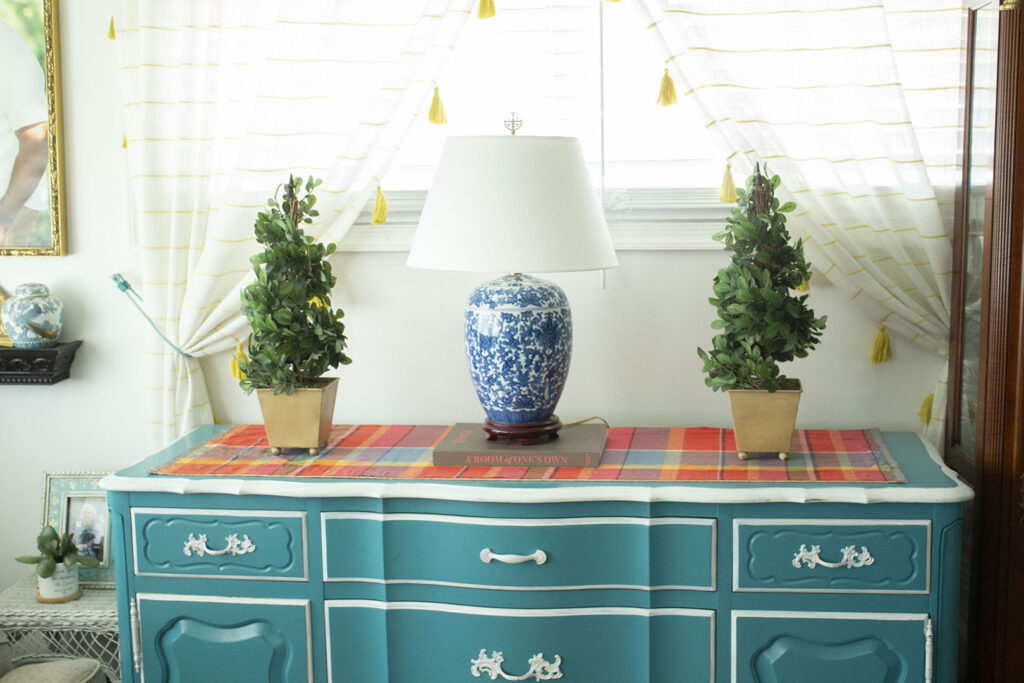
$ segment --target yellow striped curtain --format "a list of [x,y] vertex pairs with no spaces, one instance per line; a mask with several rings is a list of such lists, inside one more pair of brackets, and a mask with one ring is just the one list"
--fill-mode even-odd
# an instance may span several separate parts
[[251,277],[248,258],[258,250],[252,227],[256,212],[289,174],[319,176],[326,181],[318,192],[320,219],[306,230],[321,239],[340,241],[371,196],[415,117],[425,109],[437,77],[474,3],[469,0],[322,0],[285,3],[277,0],[166,1],[162,0],[120,0],[115,19],[123,84],[123,99],[136,240],[140,250],[145,306],[155,321],[189,358],[179,355],[153,335],[145,349],[150,361],[146,384],[154,396],[152,422],[159,440],[165,442],[213,419],[199,358],[231,348],[249,334],[240,310],[240,290]]
[[[804,238],[815,275],[826,277],[898,337],[946,357],[949,329],[953,194],[958,178],[964,11],[961,2],[939,0],[923,5],[912,0],[883,0],[873,3],[844,0],[789,0],[768,4],[755,0],[712,3],[699,1],[642,0],[651,39],[661,45],[683,105],[696,109],[741,179],[760,161],[782,177],[781,200],[795,199],[799,208],[790,221],[792,233]],[[946,391],[944,370],[937,383],[928,438],[941,444]],[[920,409],[918,405],[899,407],[910,417]],[[868,363],[868,347],[861,362]]]

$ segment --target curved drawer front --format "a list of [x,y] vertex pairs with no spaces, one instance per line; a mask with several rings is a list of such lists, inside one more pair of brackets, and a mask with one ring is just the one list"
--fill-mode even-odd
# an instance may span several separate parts
[[324,575],[326,581],[365,581],[432,584],[508,590],[551,590],[607,588],[714,590],[715,523],[714,519],[603,517],[542,519],[505,519],[422,514],[387,514],[352,512],[328,512],[322,514]]
[[929,643],[931,623],[927,614],[893,613],[850,613],[747,611],[737,610],[732,612],[733,623],[732,644],[733,683],[787,683],[801,681],[836,683],[918,683],[931,680]]
[[131,514],[134,543],[134,569],[137,576],[190,576],[208,578],[272,579],[279,580],[308,580],[306,553],[306,514],[300,511],[210,510],[151,508],[132,508]]
[[[215,681],[222,683],[261,681],[267,683],[313,683],[313,667],[310,604],[308,600],[246,598],[218,596],[154,594],[139,593],[136,597],[138,626],[136,647],[143,663],[138,680],[148,683],[193,683]],[[125,648],[121,656],[129,656]]]
[[734,522],[734,590],[765,592],[861,592],[923,594],[930,590],[930,550],[931,522],[926,520],[776,520],[738,519]]
[[326,605],[328,665],[333,683],[361,683],[384,680],[383,671],[389,683],[450,682],[484,680],[559,680],[569,683],[592,683],[612,680],[618,683],[707,683],[714,680],[713,662],[715,613],[709,610],[687,609],[586,608],[566,609],[496,609],[434,603],[357,600],[328,601]]

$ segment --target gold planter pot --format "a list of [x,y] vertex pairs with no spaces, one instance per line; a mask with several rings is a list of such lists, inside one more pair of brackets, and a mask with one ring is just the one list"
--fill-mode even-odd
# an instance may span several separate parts
[[799,379],[788,380],[786,388],[771,392],[764,390],[730,390],[729,393],[738,458],[745,460],[750,452],[767,452],[778,453],[779,458],[785,461],[788,457],[802,388]]
[[279,453],[281,448],[307,448],[313,455],[326,445],[331,427],[339,379],[325,378],[325,386],[314,388],[297,388],[292,395],[282,394],[275,396],[272,389],[256,389],[272,453]]

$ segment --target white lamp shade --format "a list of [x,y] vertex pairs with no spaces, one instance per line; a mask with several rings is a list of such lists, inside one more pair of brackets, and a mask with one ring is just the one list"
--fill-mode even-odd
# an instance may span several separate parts
[[563,137],[505,136],[449,137],[446,141],[431,189],[427,197],[407,263],[416,268],[487,272],[542,272],[590,270],[616,267],[618,263],[594,186],[591,181],[578,138]]

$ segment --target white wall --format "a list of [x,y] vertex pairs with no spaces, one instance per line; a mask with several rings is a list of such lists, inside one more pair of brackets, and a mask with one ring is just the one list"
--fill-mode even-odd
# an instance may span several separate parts
[[[84,339],[70,379],[51,387],[0,385],[0,506],[8,523],[0,526],[0,587],[28,571],[11,558],[32,551],[39,527],[43,471],[87,471],[116,469],[148,454],[152,444],[143,406],[149,398],[142,383],[142,339],[150,332],[108,277],[120,271],[136,284],[140,280],[129,238],[115,48],[107,38],[111,0],[62,3],[70,256],[63,258],[0,258],[0,284],[9,291],[23,281],[44,281],[67,305],[65,339]],[[567,421],[600,414],[616,425],[728,425],[727,398],[705,388],[695,347],[709,343],[714,310],[707,304],[712,276],[726,260],[721,252],[625,252],[603,291],[596,273],[555,275],[573,303],[575,334],[574,362],[558,414]],[[470,385],[461,343],[462,306],[467,295],[486,276],[410,270],[399,253],[339,254],[334,263],[339,282],[334,301],[346,309],[353,365],[344,369],[335,421],[362,423],[442,423],[480,419],[481,413]],[[917,412],[944,360],[920,352],[894,337],[894,361],[877,367],[867,361],[877,325],[820,278],[814,281],[812,300],[815,310],[830,317],[820,350],[791,369],[806,385],[798,425],[917,429]],[[256,397],[246,397],[228,375],[228,353],[204,360],[215,410],[228,422],[259,422]]]
[[120,118],[116,105],[117,81],[115,44],[107,39],[112,2],[61,2],[67,195],[70,255],[66,257],[0,257],[0,284],[9,294],[22,281],[44,281],[66,306],[63,340],[83,339],[69,379],[52,386],[0,385],[0,507],[7,522],[0,529],[0,587],[31,570],[13,561],[15,555],[33,553],[41,519],[43,471],[105,471],[128,463],[148,440],[141,406],[146,398],[141,382],[143,358],[140,352],[143,329],[124,297],[110,281],[110,274],[120,271],[133,278],[136,263],[128,239],[128,216]]
[[[728,260],[722,251],[683,252],[622,252],[619,268],[608,272],[606,289],[601,291],[598,273],[557,274],[548,277],[563,286],[573,307],[575,352],[558,414],[565,422],[600,414],[614,425],[664,426],[679,425],[729,425],[728,396],[706,389],[696,346],[709,346],[715,310],[707,303],[714,275]],[[404,267],[405,254],[385,254],[343,254],[333,262],[339,281],[333,302],[345,308],[352,364],[343,369],[335,420],[342,423],[408,422],[446,423],[483,419],[470,382],[461,340],[463,307],[469,292],[489,275],[422,271]],[[838,290],[820,278],[813,283],[811,302],[817,314],[830,316],[819,350],[784,371],[803,380],[805,391],[797,425],[804,427],[851,427],[874,426],[890,429],[916,429],[921,400],[931,391],[944,359],[921,353],[896,337],[892,362],[876,366],[867,361],[878,325],[855,309]],[[256,396],[246,397],[228,374],[229,353],[204,361],[213,401],[225,422],[260,422]]]

